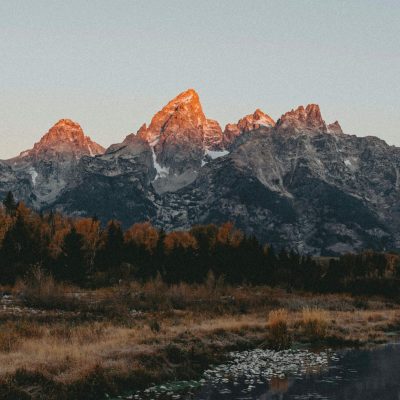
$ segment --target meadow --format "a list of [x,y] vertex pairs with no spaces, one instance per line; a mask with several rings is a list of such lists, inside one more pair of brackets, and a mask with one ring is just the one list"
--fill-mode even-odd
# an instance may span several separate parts
[[315,347],[360,346],[392,341],[400,326],[400,305],[382,298],[360,297],[343,294],[311,294],[264,286],[230,285],[210,275],[204,284],[166,284],[159,278],[144,283],[132,282],[96,289],[84,289],[56,281],[42,271],[37,271],[29,283],[21,280],[11,287],[3,287],[0,314],[0,397],[8,399],[102,399],[106,394],[115,395],[126,390],[140,389],[155,383],[195,378],[211,364],[223,362],[228,351],[261,348],[280,349],[297,346]]

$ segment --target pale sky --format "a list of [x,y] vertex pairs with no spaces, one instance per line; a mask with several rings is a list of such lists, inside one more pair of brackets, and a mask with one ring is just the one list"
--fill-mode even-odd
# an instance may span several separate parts
[[338,119],[346,133],[379,136],[391,144],[400,145],[400,0],[361,0],[357,1],[323,0],[246,0],[156,1],[152,0],[64,1],[0,0],[0,158],[9,158],[32,146],[60,118],[70,118],[80,123],[87,135],[104,146],[121,141],[129,133],[134,132],[169,100],[188,87],[198,91],[206,116],[216,119],[224,126],[259,108],[276,119],[283,113],[301,104],[318,103],[327,122]]

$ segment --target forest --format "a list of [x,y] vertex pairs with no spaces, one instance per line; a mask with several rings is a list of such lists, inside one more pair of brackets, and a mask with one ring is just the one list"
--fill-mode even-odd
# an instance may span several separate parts
[[57,212],[40,213],[28,208],[21,202],[17,202],[10,191],[4,199],[0,208],[0,283],[10,285],[21,279],[28,279],[33,268],[41,268],[57,280],[88,288],[111,286],[124,281],[134,281],[145,282],[158,276],[167,284],[182,283],[203,283],[211,273],[218,279],[233,285],[258,285],[279,286],[289,290],[299,290],[313,292],[348,292],[354,294],[381,294],[397,298],[400,279],[400,257],[395,253],[379,253],[367,250],[359,254],[348,254],[337,257],[313,257],[288,249],[276,249],[259,241],[253,236],[246,235],[229,221],[219,226],[213,224],[193,226],[189,231],[164,232],[147,222],[137,223],[124,231],[118,221],[109,221],[104,227],[96,217],[88,218],[69,217]]

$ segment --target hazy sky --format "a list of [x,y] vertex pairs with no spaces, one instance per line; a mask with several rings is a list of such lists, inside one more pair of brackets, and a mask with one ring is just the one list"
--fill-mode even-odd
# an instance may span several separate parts
[[170,99],[190,86],[199,92],[206,115],[224,124],[235,121],[259,107],[276,119],[284,112],[301,104],[319,103],[326,121],[339,120],[346,132],[361,135],[377,135],[392,144],[400,145],[400,0],[336,1],[332,0],[254,1],[215,0],[209,1],[132,1],[113,0],[103,1],[62,1],[0,0],[0,158],[10,157],[31,146],[60,118],[69,118],[79,122],[87,134],[104,146],[121,141],[129,132],[134,132]]

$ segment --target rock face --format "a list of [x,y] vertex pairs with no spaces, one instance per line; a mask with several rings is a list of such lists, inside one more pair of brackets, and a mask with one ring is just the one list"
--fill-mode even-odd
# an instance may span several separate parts
[[369,248],[382,249],[400,249],[400,149],[374,137],[360,137],[344,134],[338,122],[326,125],[317,105],[302,106],[283,115],[276,123],[259,109],[234,124],[228,124],[223,133],[218,122],[205,118],[197,93],[189,89],[175,98],[154,116],[149,126],[143,125],[136,135],[131,133],[121,143],[112,145],[105,151],[85,136],[78,125],[65,119],[54,126],[34,148],[13,159],[0,162],[0,195],[11,189],[17,197],[40,209],[56,208],[73,215],[96,215],[103,221],[113,218],[119,219],[127,226],[135,222],[147,220],[164,229],[183,229],[199,223],[221,223],[229,220],[248,233],[279,247],[290,247],[306,253],[332,255]]
[[74,158],[78,159],[85,155],[92,156],[102,154],[105,150],[102,146],[92,141],[89,137],[85,136],[83,131],[79,124],[69,119],[61,119],[43,136],[39,142],[34,145],[33,149],[22,152],[19,156],[14,159],[17,162],[23,159],[32,158],[43,160],[43,159],[70,158]]
[[[214,150],[221,148],[222,138],[223,134],[220,126],[217,121],[211,120],[206,118],[203,112],[198,95],[193,89],[189,89],[176,97],[172,100],[160,111],[155,114],[148,128],[144,125],[138,132],[138,136],[147,141],[151,146],[155,148],[157,159],[161,166],[169,167],[174,172],[180,172],[188,166],[182,163],[201,160],[205,147]],[[177,160],[170,154],[175,151],[179,154],[188,151],[193,153],[194,157],[187,160]],[[198,158],[195,153],[202,153]]]
[[[15,172],[18,182],[16,195],[19,195],[21,191],[26,192],[30,192],[28,197],[22,196],[28,204],[39,208],[43,207],[56,200],[63,190],[69,186],[69,183],[75,179],[77,166],[81,158],[87,156],[91,157],[104,152],[104,148],[98,144],[92,141],[89,137],[85,136],[80,125],[68,119],[62,119],[51,128],[32,149],[23,152],[18,156],[6,162]],[[20,188],[20,183],[24,183],[24,189]]]
[[252,114],[247,115],[239,120],[237,124],[227,124],[224,131],[224,145],[229,148],[236,140],[239,137],[244,133],[250,132],[262,128],[268,131],[275,126],[275,121],[269,116],[259,109],[258,109]]
[[151,219],[156,217],[156,196],[150,182],[155,178],[157,172],[153,163],[153,152],[146,140],[132,134],[127,136],[122,143],[110,146],[105,153],[96,157],[83,157],[79,162],[76,169],[75,181],[50,205],[72,215],[96,215],[104,221],[115,219],[122,221],[126,225]]
[[279,131],[284,132],[294,133],[303,132],[315,132],[326,133],[327,129],[326,125],[322,118],[319,106],[315,104],[309,104],[306,108],[299,106],[296,110],[292,110],[284,114],[277,122],[276,126]]
[[32,193],[32,188],[31,175],[23,171],[19,172],[13,169],[8,163],[0,161],[0,194],[1,198],[4,198],[7,192],[11,191],[15,194],[16,198],[23,199],[29,203]]
[[206,118],[203,112],[198,95],[193,89],[189,89],[173,99],[154,116],[148,128],[144,125],[138,132],[138,136],[148,142],[154,153],[154,162],[158,172],[157,181],[154,186],[159,193],[171,190],[176,190],[192,182],[196,177],[202,165],[202,161],[205,155],[205,150],[215,150],[222,149],[223,136],[221,128],[218,122]]
[[338,121],[335,121],[335,122],[328,125],[327,128],[328,133],[337,134],[343,134],[342,128],[341,127]]
[[176,193],[170,193],[163,197],[161,221],[164,227],[186,228],[195,223],[219,222],[232,220],[245,231],[273,244],[278,247],[293,247],[303,252],[315,254],[336,254],[368,248],[399,248],[399,187],[400,149],[391,147],[377,138],[361,138],[345,135],[339,137],[324,133],[310,135],[306,133],[291,135],[283,135],[277,130],[267,135],[263,132],[254,132],[252,137],[227,156],[205,166],[196,181]]

